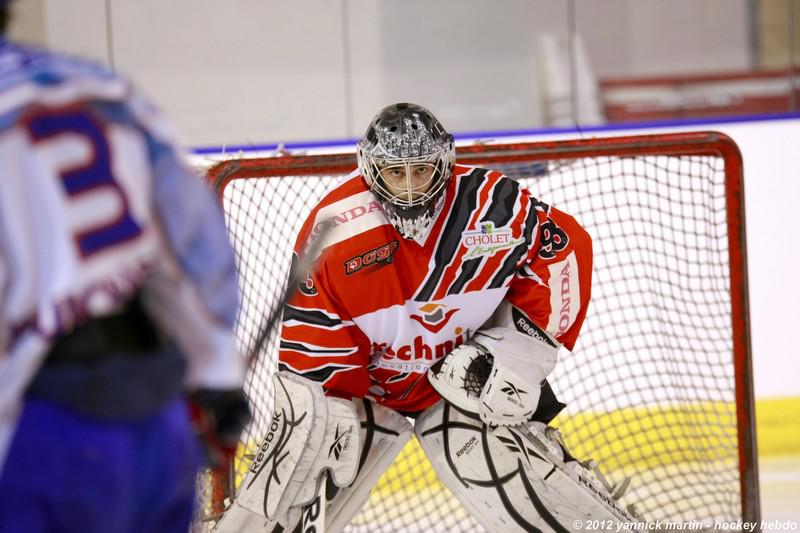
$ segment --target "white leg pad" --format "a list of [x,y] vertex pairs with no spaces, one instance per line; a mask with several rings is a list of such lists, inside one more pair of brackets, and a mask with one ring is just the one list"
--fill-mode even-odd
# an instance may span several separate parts
[[416,421],[415,432],[422,447],[441,480],[454,494],[469,512],[489,531],[515,531],[572,532],[575,520],[611,520],[618,523],[636,523],[636,517],[622,506],[592,472],[576,461],[564,461],[563,449],[535,423],[523,426],[490,428],[481,422],[477,415],[461,411],[441,401],[421,415]]
[[219,533],[248,532],[262,532],[267,531],[267,519],[262,513],[255,513],[241,506],[234,500],[227,508],[214,526],[212,531]]
[[334,486],[348,486],[355,479],[361,447],[359,442],[360,424],[357,412],[352,402],[325,396],[321,386],[304,378],[279,371],[273,377],[275,392],[275,407],[269,429],[258,449],[235,499],[215,528],[217,532],[248,531],[238,525],[240,521],[249,523],[254,520],[250,515],[260,516],[263,521],[286,524],[296,519],[303,507],[313,504],[323,478],[330,478]]
[[[354,481],[342,488],[328,478],[325,490],[327,504],[324,511],[325,521],[325,533],[339,533],[359,511],[368,499],[371,490],[411,437],[413,431],[410,423],[404,416],[366,400],[359,399],[349,402],[357,413],[359,429],[357,439],[351,439],[359,445],[358,455],[355,461],[358,466]],[[306,531],[306,525],[313,521],[319,511],[320,497],[315,492],[313,496],[302,508],[294,506],[288,509],[288,519],[267,519],[263,513],[255,512],[234,501],[225,512],[214,528],[217,533],[283,532]],[[326,456],[330,447],[321,444],[320,448]],[[336,482],[336,473],[331,472]]]
[[412,426],[406,418],[395,411],[382,407],[367,400],[357,400],[356,405],[361,423],[360,441],[362,446],[359,471],[353,484],[343,489],[338,489],[328,484],[328,504],[326,519],[326,533],[339,533],[346,526],[365,504],[371,491],[380,477],[389,467],[412,436]]

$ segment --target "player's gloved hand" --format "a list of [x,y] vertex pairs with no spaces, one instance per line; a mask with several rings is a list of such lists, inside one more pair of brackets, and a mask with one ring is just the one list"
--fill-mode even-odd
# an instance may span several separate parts
[[428,374],[429,381],[445,400],[465,410],[479,414],[483,422],[493,426],[502,425],[518,425],[530,419],[538,405],[543,381],[555,366],[557,359],[557,348],[510,328],[497,327],[484,330],[480,330],[468,342],[452,351],[439,365],[435,365]]
[[189,395],[189,405],[191,414],[195,427],[208,455],[209,466],[216,467],[227,465],[234,457],[243,428],[251,419],[251,413],[245,395],[241,389],[218,390],[208,389],[198,389]]

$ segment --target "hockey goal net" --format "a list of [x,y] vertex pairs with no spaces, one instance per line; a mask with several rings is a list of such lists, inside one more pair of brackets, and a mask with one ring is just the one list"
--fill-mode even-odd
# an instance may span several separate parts
[[[634,503],[644,519],[698,524],[759,519],[758,489],[747,300],[742,164],[737,146],[723,134],[703,132],[549,142],[470,145],[457,148],[458,162],[498,170],[524,183],[535,196],[575,216],[593,236],[595,260],[592,303],[575,351],[564,352],[551,380],[558,395],[569,407],[555,420],[574,456],[595,459],[612,482],[628,475],[633,479],[622,503]],[[213,166],[206,177],[219,190],[238,263],[243,302],[236,331],[242,352],[251,353],[262,320],[276,304],[287,279],[292,247],[301,223],[325,192],[356,167],[355,156],[349,153],[231,160]],[[373,490],[369,501],[347,531],[482,531],[436,477],[416,442],[412,440]],[[223,498],[233,492],[270,420],[272,399],[271,376],[276,367],[277,340],[270,337],[245,383],[255,416],[242,441],[240,458],[227,473],[208,474],[202,480],[206,515],[220,511]]]

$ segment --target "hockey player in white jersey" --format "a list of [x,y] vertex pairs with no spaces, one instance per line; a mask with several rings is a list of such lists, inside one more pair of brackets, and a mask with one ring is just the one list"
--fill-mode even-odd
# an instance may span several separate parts
[[591,287],[592,239],[574,218],[532,196],[517,182],[490,170],[456,164],[453,138],[427,108],[404,102],[386,107],[372,121],[357,148],[359,168],[322,200],[307,219],[294,250],[300,258],[324,227],[332,227],[324,237],[320,257],[284,310],[273,422],[234,501],[216,526],[220,533],[239,531],[341,531],[367,499],[369,491],[412,434],[411,428],[442,481],[487,531],[570,531],[575,520],[635,521],[635,516],[617,501],[626,485],[610,486],[592,463],[580,463],[568,451],[549,423],[563,407],[546,379],[557,363],[559,349],[572,349],[587,311]]
[[[193,514],[195,475],[207,454],[220,461],[232,452],[249,414],[241,389],[245,365],[235,347],[232,329],[238,305],[234,261],[217,201],[185,163],[161,115],[127,80],[96,64],[14,44],[0,37],[0,532],[155,533],[187,531]],[[9,1],[0,0],[0,21],[3,31],[8,20]],[[191,397],[198,426],[190,419],[186,396]],[[194,427],[200,427],[208,450],[203,450]]]

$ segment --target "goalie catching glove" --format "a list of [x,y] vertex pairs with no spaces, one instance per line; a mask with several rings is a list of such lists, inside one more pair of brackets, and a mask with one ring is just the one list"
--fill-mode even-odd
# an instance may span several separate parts
[[428,378],[434,388],[444,399],[463,410],[479,414],[482,421],[490,426],[514,426],[528,421],[536,410],[540,397],[542,383],[555,366],[558,356],[558,346],[554,341],[530,336],[507,327],[494,327],[476,332],[475,336],[449,354],[428,373]]

